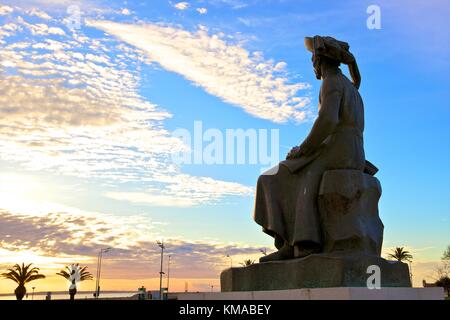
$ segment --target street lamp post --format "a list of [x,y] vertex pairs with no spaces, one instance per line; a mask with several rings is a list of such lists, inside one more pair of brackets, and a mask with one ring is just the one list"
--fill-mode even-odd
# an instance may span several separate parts
[[107,253],[108,252],[113,248],[109,247],[108,248],[104,248],[99,251],[97,262],[96,284],[96,287],[95,298],[98,299],[100,291],[100,283],[101,271],[102,259],[103,253]]
[[167,280],[167,292],[169,292],[169,287],[170,273],[170,269],[171,255],[169,255],[168,258],[168,265]]
[[163,300],[162,289],[162,278],[164,273],[163,270],[163,255],[165,247],[163,241],[157,241],[158,246],[161,248],[161,256],[160,273],[160,300]]
[[226,257],[230,258],[230,266],[232,269],[233,266],[232,257],[228,254],[227,253]]

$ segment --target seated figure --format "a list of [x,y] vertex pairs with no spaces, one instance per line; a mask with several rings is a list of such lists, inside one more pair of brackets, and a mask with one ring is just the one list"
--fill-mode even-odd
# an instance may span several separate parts
[[[371,170],[376,170],[365,161],[363,142],[364,118],[364,108],[362,99],[359,93],[360,77],[356,62],[349,50],[349,45],[330,37],[315,36],[314,38],[305,38],[305,47],[312,52],[312,60],[317,79],[322,80],[319,97],[318,116],[309,134],[300,146],[292,148],[285,161],[281,161],[275,172],[271,170],[259,177],[257,184],[254,214],[255,221],[264,228],[262,230],[274,238],[277,251],[261,258],[260,262],[304,257],[321,251],[324,246],[317,200],[321,181],[324,171],[344,169],[365,171],[372,174]],[[347,64],[353,81],[343,75],[339,67],[341,63]]]

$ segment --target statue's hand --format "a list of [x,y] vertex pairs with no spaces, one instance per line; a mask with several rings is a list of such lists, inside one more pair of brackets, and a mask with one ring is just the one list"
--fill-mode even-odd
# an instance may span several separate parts
[[287,155],[286,158],[287,160],[291,160],[299,158],[306,155],[307,156],[314,152],[314,149],[310,147],[308,143],[305,141],[299,146],[297,146],[293,147]]
[[296,159],[300,157],[302,153],[301,154],[301,150],[299,146],[294,146],[287,155],[286,158],[287,160],[291,160]]
[[306,139],[305,141],[300,145],[299,150],[300,148],[299,153],[302,155],[308,156],[314,152],[314,149]]

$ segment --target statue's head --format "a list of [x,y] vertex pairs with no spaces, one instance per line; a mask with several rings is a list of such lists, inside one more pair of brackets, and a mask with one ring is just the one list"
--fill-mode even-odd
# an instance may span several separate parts
[[329,58],[325,56],[319,55],[313,55],[312,57],[312,61],[314,70],[316,77],[318,80],[322,79],[322,66],[324,65],[331,68],[337,68],[340,66],[340,62],[334,59]]
[[342,63],[347,64],[354,84],[357,89],[360,86],[361,79],[355,58],[350,52],[348,43],[340,41],[328,36],[315,36],[313,37],[305,37],[305,47],[313,54],[312,59],[315,73],[317,78],[321,80],[321,67],[324,63],[331,67],[338,67]]

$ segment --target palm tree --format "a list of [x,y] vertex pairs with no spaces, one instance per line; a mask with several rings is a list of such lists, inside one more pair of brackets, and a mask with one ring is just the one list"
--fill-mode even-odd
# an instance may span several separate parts
[[93,278],[92,274],[87,271],[87,266],[81,267],[77,264],[75,265],[66,266],[66,268],[55,274],[62,276],[70,283],[69,290],[70,300],[74,300],[77,292],[77,283],[83,281],[88,280],[92,280]]
[[17,283],[18,287],[14,290],[17,300],[22,300],[26,293],[26,289],[25,285],[30,282],[36,280],[45,278],[45,275],[39,273],[39,268],[35,267],[31,267],[32,263],[25,265],[23,262],[22,265],[17,264],[7,270],[9,271],[0,275],[4,278],[9,279]]
[[409,251],[404,250],[404,247],[397,247],[392,251],[393,252],[388,254],[388,257],[400,261],[400,262],[405,261],[411,262],[411,261],[413,257],[410,253]]
[[248,266],[252,265],[256,262],[255,261],[250,259],[245,259],[247,260],[243,260],[245,261],[241,263],[240,264],[245,267]]

